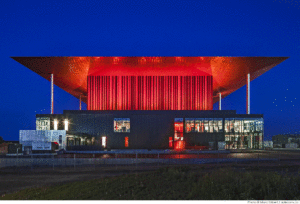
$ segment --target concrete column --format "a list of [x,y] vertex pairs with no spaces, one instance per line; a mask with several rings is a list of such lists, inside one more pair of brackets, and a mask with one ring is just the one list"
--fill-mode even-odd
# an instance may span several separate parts
[[219,110],[221,110],[221,93],[219,93]]
[[54,109],[53,102],[54,97],[53,96],[53,90],[54,92],[53,87],[53,83],[54,77],[52,73],[51,76],[51,113],[52,115],[54,110],[52,109]]
[[250,114],[250,73],[248,73],[247,76],[247,88],[246,93],[247,91],[246,104],[246,110],[247,114]]

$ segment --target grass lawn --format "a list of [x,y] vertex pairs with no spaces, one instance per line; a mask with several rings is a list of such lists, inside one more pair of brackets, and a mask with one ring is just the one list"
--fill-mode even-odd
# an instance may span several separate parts
[[136,199],[141,200],[149,200],[153,199],[164,200],[186,200],[190,199],[201,200],[264,200],[283,200],[287,199],[300,200],[300,177],[287,175],[283,176],[273,172],[259,172],[254,171],[250,172],[238,172],[228,168],[219,169],[208,173],[201,173],[201,170],[193,171],[187,167],[174,167],[172,168],[163,168],[157,171],[153,172],[135,174],[119,176],[81,182],[76,182],[60,185],[39,188],[27,189],[11,194],[4,195],[0,199],[9,200],[27,200],[66,200],[128,200]]

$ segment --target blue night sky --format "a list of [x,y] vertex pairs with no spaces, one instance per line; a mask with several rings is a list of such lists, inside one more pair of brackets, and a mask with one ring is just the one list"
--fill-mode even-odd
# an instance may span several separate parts
[[[186,0],[178,1],[174,0],[158,1],[54,1],[2,1],[0,9],[0,94],[1,98],[0,107],[0,135],[6,140],[18,140],[19,129],[35,129],[35,114],[42,113],[50,113],[50,82],[13,60],[9,56],[286,56],[290,58],[251,82],[251,113],[264,114],[265,124],[265,140],[276,134],[291,133],[300,133],[300,79],[300,2],[291,0],[257,1],[207,1],[203,0],[193,1]],[[79,100],[59,88],[54,87],[54,113],[61,113],[66,110],[78,109]],[[246,113],[246,90],[245,86],[222,100],[222,109],[235,110],[241,114]],[[218,110],[218,102],[213,108]],[[87,109],[85,103],[82,109]]]

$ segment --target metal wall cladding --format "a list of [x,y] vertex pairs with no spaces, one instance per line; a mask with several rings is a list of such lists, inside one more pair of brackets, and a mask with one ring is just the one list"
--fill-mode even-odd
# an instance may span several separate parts
[[32,142],[32,150],[51,150],[52,144],[51,142]]
[[212,110],[213,106],[213,80],[212,76],[88,76],[88,110]]
[[[59,145],[59,149],[65,149],[66,147],[66,131],[64,130],[20,130],[19,135],[19,143],[23,145],[23,147],[26,146],[33,146],[33,143],[46,143],[57,142]],[[60,135],[61,137],[61,143],[59,143],[60,141]]]

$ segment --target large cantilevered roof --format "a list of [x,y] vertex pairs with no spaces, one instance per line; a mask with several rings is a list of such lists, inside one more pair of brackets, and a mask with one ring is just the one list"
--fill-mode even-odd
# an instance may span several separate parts
[[246,84],[246,75],[250,72],[251,81],[261,75],[288,58],[289,57],[11,57],[11,58],[50,81],[50,74],[54,73],[54,84],[71,94],[77,98],[81,97],[83,102],[87,103],[87,76],[93,75],[108,76],[194,76],[213,75],[213,102],[218,102],[218,93],[222,93],[222,99]]

